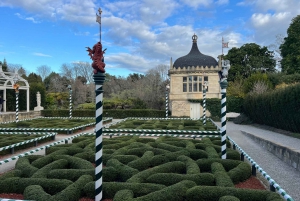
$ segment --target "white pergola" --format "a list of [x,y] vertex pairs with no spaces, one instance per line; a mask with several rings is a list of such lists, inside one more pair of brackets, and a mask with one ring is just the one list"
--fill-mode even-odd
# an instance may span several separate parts
[[[3,72],[2,65],[0,61],[0,90],[4,91],[3,92],[3,100],[6,100],[6,90],[9,89],[14,89],[13,86],[15,82],[15,80],[18,80],[19,86],[20,84],[19,90],[26,90],[27,92],[27,112],[29,112],[29,89],[30,87],[27,81],[18,74],[17,70],[14,71],[16,72]],[[4,101],[3,104],[3,112],[6,112],[6,101]],[[24,85],[19,83],[23,83],[26,85]]]

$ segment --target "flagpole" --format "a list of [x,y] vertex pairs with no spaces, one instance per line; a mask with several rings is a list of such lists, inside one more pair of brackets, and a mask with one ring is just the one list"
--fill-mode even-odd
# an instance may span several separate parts
[[222,38],[222,57],[223,55],[223,44],[224,40],[223,39],[223,35]]
[[102,12],[101,8],[98,9],[99,17],[96,13],[97,17],[97,20],[95,20],[99,23],[100,33],[100,44],[101,42],[101,16]]

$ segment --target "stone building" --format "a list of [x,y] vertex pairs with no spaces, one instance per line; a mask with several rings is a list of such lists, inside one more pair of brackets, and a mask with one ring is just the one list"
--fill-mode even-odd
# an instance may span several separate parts
[[[172,112],[172,116],[187,116],[193,118],[201,118],[203,109],[199,103],[193,103],[187,100],[203,99],[203,89],[205,82],[208,83],[207,87],[206,98],[219,98],[221,97],[218,71],[222,70],[221,65],[221,60],[219,55],[219,63],[212,56],[205,55],[200,52],[197,45],[197,36],[194,34],[192,38],[192,47],[189,53],[185,56],[178,58],[173,64],[171,58],[170,65],[169,73],[170,79],[170,91],[169,93],[170,109]],[[206,111],[208,117],[210,112]]]

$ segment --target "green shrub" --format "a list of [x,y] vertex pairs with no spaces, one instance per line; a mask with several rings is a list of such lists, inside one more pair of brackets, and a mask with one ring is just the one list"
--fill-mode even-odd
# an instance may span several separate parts
[[186,174],[198,174],[200,173],[200,169],[196,162],[189,157],[185,156],[180,156],[176,159],[179,161],[181,161],[185,163],[186,165]]
[[208,158],[208,156],[207,152],[199,149],[194,149],[189,148],[185,149],[190,153],[190,158],[194,159],[192,160],[197,160],[203,158]]
[[233,196],[223,196],[218,200],[221,201],[240,201],[237,197]]
[[241,201],[267,201],[269,197],[270,196],[274,196],[274,197],[276,201],[282,200],[279,194],[278,194],[274,192],[258,190],[247,189],[235,188],[231,187],[209,186],[196,186],[187,190],[186,198],[190,201],[199,201],[218,200],[224,196],[229,195],[237,197]]
[[214,186],[214,182],[215,180],[214,175],[209,173],[187,174],[167,173],[157,173],[150,176],[146,179],[146,182],[153,183],[162,184],[168,186],[175,184],[181,181],[186,180],[194,181],[197,185]]
[[150,164],[152,167],[160,165],[165,163],[170,162],[170,161],[167,156],[163,155],[155,155],[155,156],[151,158],[150,163]]
[[115,168],[118,171],[119,179],[124,182],[130,178],[134,175],[136,175],[139,171],[136,169],[132,168],[129,166],[122,163],[115,159],[112,159],[108,160],[107,164],[106,164],[108,168],[110,166]]
[[37,170],[31,177],[34,178],[47,178],[47,175],[50,170],[55,169],[59,169],[66,168],[68,164],[68,161],[64,159],[60,159],[58,160],[51,162],[53,163],[48,164],[45,166]]
[[[166,186],[158,184],[144,183],[137,183],[117,182],[103,182],[103,198],[105,199],[109,199],[113,198],[116,193],[121,190],[127,189],[133,191],[135,196],[137,197],[146,195],[152,192],[154,192],[165,188]],[[87,196],[91,198],[95,197],[94,191],[95,193],[95,186],[94,181],[93,183],[85,185],[84,190]]]
[[50,201],[54,201],[51,195],[45,192],[41,186],[39,185],[32,185],[25,188],[23,195],[24,193],[24,198],[27,200],[33,200],[40,201],[45,200]]
[[93,177],[94,179],[95,175],[95,170],[94,168],[92,169],[59,169],[51,170],[47,175],[48,178],[63,179],[67,179],[75,182],[78,179],[83,175],[89,175]]
[[21,159],[20,157],[16,163],[15,168],[16,169],[21,171],[21,175],[19,176],[24,177],[31,177],[37,170],[38,172],[38,168],[37,168],[30,164],[29,158],[27,157],[21,157]]
[[140,171],[147,169],[151,164],[151,159],[154,155],[155,154],[151,151],[146,151],[141,158],[139,158],[128,163],[127,165]]
[[185,180],[178,183],[165,188],[161,190],[156,191],[148,194],[144,196],[139,197],[134,200],[139,201],[152,200],[159,201],[164,201],[168,200],[177,201],[181,201],[185,198],[186,192],[188,189],[194,186],[196,186],[196,183],[192,181]]
[[140,159],[138,156],[134,155],[114,155],[110,158],[116,159],[122,163],[125,164],[127,164],[133,161]]
[[215,178],[216,186],[230,187],[234,187],[234,185],[232,181],[228,175],[222,164],[217,162],[215,162],[211,164],[211,172],[214,174]]
[[174,152],[182,150],[183,148],[178,147],[164,143],[159,143],[157,147],[158,148],[164,149],[169,151]]
[[242,181],[244,181],[251,177],[251,167],[248,163],[244,162],[242,162],[237,166],[229,171],[228,174],[233,182],[234,184],[238,183]]
[[114,201],[128,201],[134,197],[134,194],[132,190],[131,190],[123,189],[125,190],[121,190],[117,192],[113,198]]
[[156,173],[185,173],[186,167],[186,166],[183,162],[177,161],[173,161],[175,162],[170,162],[154,167],[153,168],[142,171],[136,174],[129,179],[128,178],[127,182],[132,183],[144,183],[149,176]]
[[208,157],[209,158],[220,158],[216,150],[211,146],[209,146],[205,148],[206,153],[207,151]]
[[105,167],[105,169],[104,167],[102,171],[103,177],[103,181],[106,182],[112,182],[117,180],[118,178],[118,171],[113,167]]
[[226,159],[240,160],[240,153],[238,151],[231,149],[227,148],[226,153]]
[[210,158],[212,159],[200,159],[196,161],[202,173],[203,172],[210,172],[211,170],[211,165],[214,161],[215,162],[221,163],[227,172],[236,167],[241,163],[242,163],[242,161],[238,161],[229,159],[223,160],[225,159]]

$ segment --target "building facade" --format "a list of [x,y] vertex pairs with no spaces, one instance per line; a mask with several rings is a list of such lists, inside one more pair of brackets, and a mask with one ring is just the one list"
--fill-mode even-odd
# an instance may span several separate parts
[[[172,112],[172,116],[182,117],[183,116],[194,118],[201,118],[203,109],[199,103],[193,103],[187,100],[203,99],[203,90],[206,82],[207,83],[206,98],[219,98],[221,97],[218,71],[222,70],[221,63],[221,56],[218,57],[219,61],[210,56],[202,54],[199,50],[197,44],[197,36],[194,34],[192,38],[192,47],[190,52],[185,56],[179,58],[173,63],[171,58],[170,64],[170,68],[168,72],[170,77],[170,91],[169,93],[170,109]],[[209,116],[209,111],[206,111],[207,116]]]

